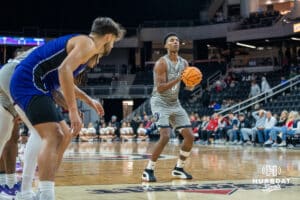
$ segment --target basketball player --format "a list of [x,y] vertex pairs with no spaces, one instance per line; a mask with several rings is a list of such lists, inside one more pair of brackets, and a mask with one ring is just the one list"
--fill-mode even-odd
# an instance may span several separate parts
[[[97,110],[99,115],[103,115],[104,111],[100,103],[88,97],[74,85],[74,76],[78,75],[85,67],[93,68],[98,61],[99,57],[109,54],[113,46],[114,42],[122,38],[125,31],[120,25],[109,18],[96,18],[93,23],[90,35],[69,35],[58,38],[49,42],[35,50],[17,66],[11,80],[10,89],[13,99],[24,112],[42,139],[42,145],[38,160],[40,181],[39,186],[39,199],[46,200],[55,200],[54,187],[54,179],[57,168],[57,161],[61,162],[62,156],[60,150],[62,143],[62,135],[68,131],[75,135],[79,134],[82,124],[78,111],[77,104],[75,98],[77,96],[82,99],[86,100],[89,105]],[[68,107],[71,126],[71,130],[59,113],[51,96],[50,90],[61,88]]]
[[192,133],[190,120],[186,112],[182,107],[179,101],[178,96],[180,88],[181,76],[184,69],[188,66],[188,62],[178,55],[179,47],[179,37],[174,33],[169,33],[164,39],[164,44],[168,53],[157,61],[154,68],[154,87],[151,99],[151,107],[152,113],[157,119],[156,123],[159,129],[160,138],[154,149],[151,157],[146,168],[143,173],[142,180],[150,182],[155,182],[156,178],[154,174],[157,159],[163,150],[169,139],[171,127],[180,132],[184,139],[184,140],[176,166],[172,171],[172,176],[183,179],[192,179],[191,175],[184,171],[185,160],[189,157],[192,146],[193,145],[194,137]]
[[[0,165],[2,166],[0,170],[6,173],[6,180],[5,185],[1,186],[0,187],[1,192],[0,197],[2,198],[11,197],[20,191],[20,182],[18,182],[15,174],[16,160],[17,153],[18,149],[17,144],[19,133],[18,127],[19,119],[17,112],[14,108],[9,90],[9,85],[12,74],[19,62],[25,58],[34,49],[31,49],[26,52],[18,56],[3,66],[0,71],[0,131],[0,154],[3,158]],[[32,163],[36,163],[36,159],[31,159],[35,156],[31,156],[35,154],[35,149],[33,149],[33,152],[29,152],[24,155],[28,162]],[[37,137],[38,144],[41,144],[40,139],[36,132],[32,129],[32,138]],[[25,164],[23,173],[28,172],[28,167]],[[4,180],[5,176],[4,174],[0,174],[0,180]],[[29,171],[33,171],[34,174],[35,165]],[[28,143],[31,143],[31,139],[30,139]],[[0,184],[5,184],[2,181]]]
[[[34,194],[32,190],[32,182],[37,163],[37,158],[41,145],[41,138],[28,120],[23,111],[16,107],[19,115],[24,122],[30,129],[30,136],[24,154],[24,163],[22,177],[21,193],[20,190],[20,182],[17,182],[15,172],[15,166],[17,150],[18,130],[18,118],[16,110],[13,108],[13,104],[9,90],[9,82],[17,64],[30,54],[34,48],[32,48],[3,66],[0,71],[0,118],[4,120],[0,120],[0,130],[2,130],[0,134],[0,156],[4,145],[7,140],[5,138],[10,137],[10,129],[14,127],[11,135],[11,139],[6,143],[4,151],[2,155],[5,159],[1,159],[0,166],[0,171],[6,172],[6,174],[0,174],[0,198],[11,199],[18,193],[15,199],[22,199],[29,200],[34,198]],[[57,104],[67,109],[67,107],[62,94],[58,91],[52,91],[52,96],[56,103]],[[70,134],[63,136],[61,152],[68,146],[71,139]],[[57,163],[57,169],[60,163]],[[13,116],[14,120],[10,120]]]
[[[3,149],[1,156],[0,165],[0,190],[1,194],[0,195],[0,200],[2,196],[3,193],[3,196],[8,196],[12,194],[15,195],[15,192],[20,189],[20,184],[17,179],[16,172],[16,158],[18,150],[18,141],[19,135],[18,117],[16,117],[10,122],[8,123],[11,125],[5,126],[13,129],[6,130],[8,129],[0,129],[1,131],[8,131],[9,134],[6,134],[3,132],[3,135],[12,135],[8,141],[5,138],[1,143],[1,147],[0,148]],[[6,118],[1,124],[3,124],[3,122],[7,122]],[[4,141],[7,141],[6,145]],[[1,104],[2,110],[3,108]],[[3,145],[4,142],[5,145]]]

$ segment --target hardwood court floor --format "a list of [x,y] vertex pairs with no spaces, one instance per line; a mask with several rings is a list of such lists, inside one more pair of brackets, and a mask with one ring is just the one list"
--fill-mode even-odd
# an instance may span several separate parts
[[[159,183],[142,184],[141,179],[141,175],[146,164],[150,153],[155,144],[150,142],[142,142],[138,143],[134,142],[128,143],[112,142],[114,143],[72,143],[65,154],[64,160],[56,178],[56,185],[57,199],[65,200],[70,199],[78,200],[83,199],[91,200],[102,199],[158,199],[243,199],[299,199],[300,191],[300,150],[292,150],[284,148],[275,149],[243,146],[208,146],[194,145],[191,156],[186,165],[186,170],[192,174],[194,179],[190,181],[186,181],[174,180],[170,173],[176,162],[178,153],[181,145],[169,143],[166,147],[161,158],[157,163],[156,176]],[[272,185],[265,185],[261,181],[270,180],[280,181],[277,188]]]

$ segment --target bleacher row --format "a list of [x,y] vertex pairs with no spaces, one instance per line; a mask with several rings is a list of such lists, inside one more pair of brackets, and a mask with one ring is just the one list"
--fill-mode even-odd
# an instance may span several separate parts
[[281,16],[279,12],[274,10],[272,11],[257,12],[251,13],[249,17],[244,19],[241,23],[240,28],[243,29],[255,28],[262,27],[270,26],[274,24]]
[[[228,86],[220,92],[215,92],[212,88],[210,102],[217,102],[221,104],[224,99],[230,99],[236,102],[242,101],[248,98],[251,85],[251,80],[244,80],[249,74],[242,73],[240,74],[235,74],[235,86],[233,87]],[[299,90],[295,90],[285,95],[274,96],[273,98],[263,105],[265,109],[278,114],[284,109],[291,110],[293,109],[300,110],[300,101]],[[143,94],[147,96],[151,96],[152,88],[143,86],[153,86],[153,74],[152,70],[145,70],[136,72],[134,81],[129,91],[129,95],[134,95]],[[189,101],[192,92],[181,90],[180,94],[180,98],[183,106],[189,113],[194,112],[198,113],[201,115],[208,115],[213,114],[214,110],[205,106],[201,100],[201,98],[194,102]],[[219,70],[226,74],[226,63],[193,63],[202,71],[204,79],[201,83],[204,89],[207,86],[206,79]],[[273,87],[279,84],[282,76],[288,76],[287,72],[283,71],[277,71],[273,72],[256,74],[258,86],[262,76],[266,76],[267,80],[272,88]],[[101,73],[102,72],[95,71],[91,73],[98,73],[100,77],[96,78],[88,78],[88,86],[101,85],[111,85],[111,79],[109,78],[101,77]],[[110,87],[100,88],[95,87],[95,88],[84,89],[88,93],[93,92],[94,95],[109,95],[111,91]],[[142,87],[134,87],[136,86],[140,86]]]
[[296,110],[300,110],[300,88],[295,88],[297,89],[294,89],[288,93],[287,94],[278,96],[278,97],[270,102],[265,103],[264,107],[265,109],[273,111],[274,113],[278,113],[282,111],[283,110],[289,110],[287,111]]

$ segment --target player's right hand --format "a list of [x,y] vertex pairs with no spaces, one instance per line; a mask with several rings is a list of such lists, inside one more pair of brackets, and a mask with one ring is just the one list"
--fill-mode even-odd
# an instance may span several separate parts
[[69,116],[71,124],[71,133],[73,136],[77,136],[79,133],[82,127],[82,121],[80,117],[78,112],[77,111],[75,112],[69,112]]
[[176,79],[179,83],[182,79],[183,74],[184,70],[182,70],[179,74],[178,72],[178,77]]

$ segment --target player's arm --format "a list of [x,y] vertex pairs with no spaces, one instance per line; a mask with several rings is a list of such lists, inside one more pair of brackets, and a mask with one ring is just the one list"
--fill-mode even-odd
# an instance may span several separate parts
[[94,49],[94,45],[92,41],[88,38],[82,38],[74,38],[74,41],[69,41],[70,49],[68,55],[64,60],[60,66],[58,70],[59,76],[59,80],[64,97],[68,107],[69,112],[77,112],[77,107],[74,88],[74,84],[73,71],[80,65],[87,62],[89,58],[93,56],[92,54]]
[[175,79],[168,82],[167,81],[167,66],[166,62],[162,59],[160,59],[155,65],[154,69],[155,77],[157,85],[157,91],[160,93],[165,92],[165,91],[170,89],[174,86],[179,82],[181,81],[181,75]]
[[104,110],[101,104],[97,100],[93,99],[89,96],[83,91],[75,85],[74,84],[75,91],[75,95],[77,99],[79,99],[84,102],[92,108],[99,114],[97,115],[103,116],[104,114]]
[[[57,90],[53,90],[52,89],[51,94],[56,104],[60,106],[65,110],[68,110],[68,107],[65,100],[63,95],[61,91]],[[80,110],[79,113],[80,116],[82,120],[83,118],[83,114]]]
[[51,93],[52,96],[56,104],[62,107],[63,109],[68,110],[68,107],[63,95],[60,91],[56,90],[52,90]]
[[73,71],[80,65],[87,62],[95,53],[95,49],[93,41],[86,37],[80,36],[71,39],[68,43],[67,48],[68,54],[58,69],[59,80],[62,92],[65,100],[68,107],[70,120],[71,124],[71,130],[73,135],[78,135],[81,129],[82,125],[82,121],[78,113],[77,102],[76,104],[74,84]]
[[83,91],[75,85],[74,84],[75,94],[76,98],[79,99],[84,102],[88,105],[90,105],[93,99],[90,97]]

